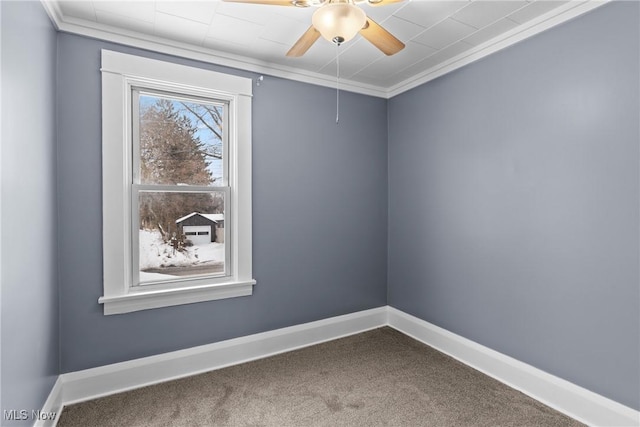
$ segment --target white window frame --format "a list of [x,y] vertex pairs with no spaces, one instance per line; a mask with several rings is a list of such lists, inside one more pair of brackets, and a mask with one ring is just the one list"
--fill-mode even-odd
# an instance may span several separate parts
[[[105,315],[227,298],[251,295],[256,282],[252,276],[251,135],[251,111],[252,83],[250,79],[102,49],[102,147],[103,209],[103,295],[97,302],[104,304]],[[224,245],[230,245],[230,261],[226,267],[228,276],[164,282],[154,285],[137,286],[133,281],[132,189],[133,184],[132,89],[140,87],[187,95],[228,101],[229,118],[228,141],[228,178],[229,194],[225,201],[225,232],[229,238]]]

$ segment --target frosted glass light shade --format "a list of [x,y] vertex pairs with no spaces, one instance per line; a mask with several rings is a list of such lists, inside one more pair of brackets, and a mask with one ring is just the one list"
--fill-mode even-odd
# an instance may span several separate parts
[[353,38],[364,26],[366,22],[366,15],[364,11],[355,5],[348,3],[330,3],[319,8],[312,16],[312,24],[321,34],[327,40],[335,43],[340,44]]

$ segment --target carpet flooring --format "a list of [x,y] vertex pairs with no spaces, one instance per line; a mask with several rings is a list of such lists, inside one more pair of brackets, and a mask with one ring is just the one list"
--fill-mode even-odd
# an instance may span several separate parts
[[121,426],[354,426],[578,426],[582,424],[497,381],[439,352],[388,327],[375,330],[248,363],[147,387],[65,407],[58,423],[58,427]]

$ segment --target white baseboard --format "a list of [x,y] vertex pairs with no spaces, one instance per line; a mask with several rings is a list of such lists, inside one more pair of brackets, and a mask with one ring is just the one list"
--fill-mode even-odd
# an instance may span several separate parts
[[63,388],[61,376],[58,377],[40,413],[40,417],[35,420],[34,427],[55,427],[62,411],[63,407]]
[[80,371],[62,374],[63,396],[63,404],[70,404],[205,372],[271,356],[384,326],[387,322],[387,307],[381,307],[322,320],[191,348]]
[[403,312],[392,307],[388,307],[388,322],[389,326],[448,355],[490,376],[579,421],[592,426],[640,426],[640,412],[524,363]]
[[[386,306],[373,309],[192,348],[60,375],[43,409],[44,413],[57,412],[59,417],[62,406],[234,365],[313,345],[384,326],[389,326],[430,346],[435,348],[488,375],[579,421],[595,426],[640,426],[640,412],[578,386],[391,307]],[[55,426],[56,421],[45,420],[36,422],[36,427],[46,427]]]

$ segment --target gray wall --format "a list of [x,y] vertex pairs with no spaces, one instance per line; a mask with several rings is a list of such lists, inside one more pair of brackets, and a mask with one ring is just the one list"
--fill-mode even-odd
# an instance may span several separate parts
[[[254,270],[258,283],[253,296],[104,317],[97,299],[102,293],[99,49],[105,48],[248,76],[254,75],[65,34],[56,35],[39,3],[2,2],[2,146],[1,151],[2,409],[40,409],[57,374],[122,361],[389,304],[639,410],[640,297],[638,288],[639,174],[639,4],[616,2],[388,101],[343,92],[340,126],[334,124],[335,91],[267,76],[254,96]],[[387,205],[389,238],[387,258]]]
[[97,300],[102,294],[100,49],[104,48],[252,77],[256,75],[171,57],[61,33],[58,38],[59,66],[58,90],[59,144],[58,180],[61,355],[63,373],[189,347],[385,305],[386,301],[387,146],[386,100],[348,93],[341,95],[341,123],[335,125],[335,90],[265,76],[259,87],[254,86],[253,111],[253,269],[258,282],[253,296],[150,310],[122,315],[104,316]]
[[[1,293],[1,342],[2,402],[0,410],[23,410],[41,409],[54,383],[59,370],[58,310],[56,252],[56,131],[55,112],[56,34],[41,5],[36,2],[4,2],[0,3],[1,13],[2,136],[1,157]],[[1,425],[12,425],[8,420],[2,420]],[[24,420],[14,423],[24,425]]]
[[637,2],[615,2],[394,98],[389,101],[389,253],[388,302],[392,306],[634,408],[640,410],[639,207],[639,91],[639,6]]

